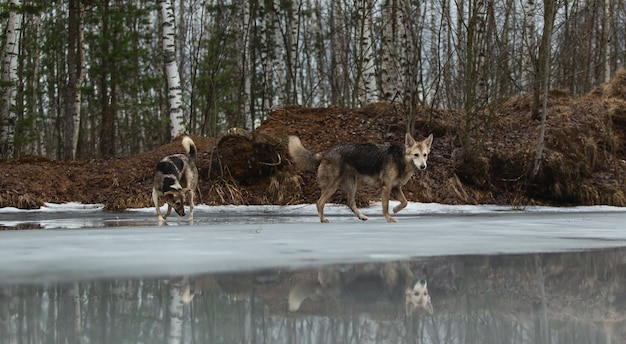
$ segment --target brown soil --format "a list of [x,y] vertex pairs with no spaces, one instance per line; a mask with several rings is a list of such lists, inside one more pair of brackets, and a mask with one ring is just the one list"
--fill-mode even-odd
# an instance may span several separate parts
[[[533,175],[540,125],[530,114],[531,96],[521,96],[493,103],[484,112],[468,115],[460,112],[428,108],[418,108],[413,132],[418,140],[433,132],[435,137],[427,171],[418,171],[403,190],[410,201],[462,204],[488,203],[521,206],[529,204],[626,206],[626,71],[620,71],[611,82],[597,87],[587,95],[575,100],[560,90],[549,93],[545,146],[539,171]],[[402,142],[406,128],[407,109],[398,104],[376,103],[359,109],[286,107],[274,110],[260,127],[251,132],[239,130],[220,138],[192,136],[197,146],[200,179],[198,203],[211,205],[226,204],[284,204],[313,203],[319,195],[314,173],[300,173],[289,160],[285,143],[288,135],[299,135],[305,147],[318,152],[341,142],[364,142],[383,143]],[[47,202],[66,202],[101,203],[109,210],[151,206],[150,195],[155,164],[165,155],[183,152],[178,138],[171,143],[152,151],[129,157],[85,162],[65,162],[30,156],[0,162],[0,207],[37,208]],[[380,199],[376,191],[362,185],[357,199],[360,207]],[[344,202],[344,195],[338,192],[332,202]]]

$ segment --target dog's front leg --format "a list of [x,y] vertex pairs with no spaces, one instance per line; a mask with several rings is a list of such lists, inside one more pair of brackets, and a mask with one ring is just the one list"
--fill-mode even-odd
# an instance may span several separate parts
[[170,216],[172,210],[172,206],[168,203],[167,204],[167,208],[168,206],[166,213],[163,217],[163,219],[165,219]]
[[393,193],[393,197],[397,200],[401,203],[397,205],[393,208],[393,212],[396,213],[403,209],[407,206],[408,202],[400,187],[399,187],[392,189]]
[[190,224],[193,224],[194,206],[194,191],[190,189],[188,192],[189,192],[189,205],[190,209],[189,213],[188,218]]
[[157,217],[159,224],[162,224],[164,221],[164,217],[162,216],[158,202],[158,194],[157,190],[153,188],[152,197],[153,203],[155,207],[156,211]]
[[385,185],[383,185],[381,189],[382,203],[382,210],[383,214],[387,221],[388,222],[396,222],[397,220],[389,215],[389,202],[391,190],[389,186]]

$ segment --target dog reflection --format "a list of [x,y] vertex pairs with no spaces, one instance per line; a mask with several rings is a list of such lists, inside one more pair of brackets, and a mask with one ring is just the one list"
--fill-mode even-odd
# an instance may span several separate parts
[[288,309],[291,313],[299,310],[301,305],[304,301],[308,299],[313,300],[318,300],[322,293],[322,289],[317,283],[313,282],[302,282],[293,286],[290,290],[288,296]]
[[302,303],[306,300],[322,303],[340,303],[339,307],[343,307],[347,304],[354,305],[383,307],[396,305],[404,299],[406,316],[410,316],[417,310],[423,310],[432,316],[433,310],[425,279],[419,279],[416,283],[412,273],[406,264],[396,263],[387,263],[385,264],[367,264],[347,267],[337,266],[325,267],[317,271],[317,280],[302,281],[291,288],[288,295],[288,308],[291,313],[300,310]]
[[430,296],[427,287],[427,283],[425,279],[421,279],[416,282],[412,289],[407,288],[405,292],[405,312],[407,316],[410,316],[413,312],[419,308],[427,311],[431,315],[433,315],[433,309]]

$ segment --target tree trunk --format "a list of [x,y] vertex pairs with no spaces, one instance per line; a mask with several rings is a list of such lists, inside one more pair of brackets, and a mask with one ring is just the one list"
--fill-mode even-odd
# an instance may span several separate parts
[[82,97],[81,88],[85,78],[87,68],[84,41],[84,28],[83,13],[84,7],[83,3],[79,1],[78,35],[77,49],[78,57],[78,74],[76,82],[77,87],[74,102],[74,124],[72,138],[72,150],[75,159],[78,149],[78,143],[80,130]]
[[184,133],[184,119],[182,105],[182,91],[180,81],[180,77],[176,61],[175,22],[174,12],[171,0],[162,0],[160,3],[163,22],[163,52],[168,88],[170,127],[170,133],[172,138],[176,137]]
[[375,100],[375,93],[377,90],[374,61],[375,60],[373,38],[373,5],[371,0],[360,0],[358,4],[357,12],[359,16],[360,23],[359,27],[360,33],[358,49],[359,69],[358,77],[360,81],[360,97],[359,101],[362,106]]
[[540,74],[543,78],[543,97],[541,123],[540,132],[538,142],[537,151],[534,164],[533,172],[533,176],[536,176],[539,170],[543,152],[545,131],[547,115],[547,104],[548,92],[550,85],[550,49],[552,37],[552,31],[556,13],[555,4],[551,1],[546,1],[544,7],[544,25],[541,45],[540,50],[540,57],[539,64],[541,65]]
[[85,73],[84,52],[84,48],[82,45],[82,12],[80,0],[69,0],[69,22],[67,66],[68,70],[68,77],[65,100],[66,117],[65,126],[65,150],[64,155],[66,160],[72,160],[76,158],[76,153],[80,123],[80,107],[81,103],[80,86]]
[[526,90],[532,93],[533,99],[531,109],[531,115],[533,119],[536,119],[538,115],[538,106],[540,86],[540,77],[538,74],[536,51],[535,18],[536,6],[535,0],[525,0],[524,7],[523,30],[523,53],[522,62],[524,77],[523,79],[526,83]]
[[18,76],[17,72],[20,37],[22,27],[21,0],[9,0],[9,16],[5,26],[6,38],[3,51],[2,82],[6,85],[2,98],[0,109],[0,157],[6,158],[10,158],[14,156],[15,148],[15,128],[17,116],[15,111],[17,87]]
[[115,143],[115,112],[112,99],[115,95],[114,86],[114,79],[109,71],[114,70],[112,66],[109,39],[109,0],[103,1],[103,10],[101,25],[101,37],[103,37],[102,44],[100,50],[102,61],[101,71],[99,76],[100,90],[100,96],[101,116],[102,120],[100,128],[100,138],[99,143],[100,153],[102,157],[110,157],[114,156],[116,152]]
[[612,15],[611,6],[611,0],[604,0],[604,14],[603,37],[603,43],[604,75],[604,82],[609,82],[611,78],[611,66],[610,62],[611,48],[611,31],[610,33],[611,25],[611,19]]
[[395,34],[397,31],[397,9],[396,0],[386,0],[382,7],[382,21],[383,27],[382,31],[381,52],[381,95],[384,99],[391,100],[393,99],[397,92],[396,73],[396,68],[394,64],[395,58],[393,51],[395,38]]
[[243,41],[240,47],[241,51],[239,64],[241,67],[241,82],[240,86],[241,94],[239,103],[240,105],[240,111],[243,117],[244,126],[248,129],[252,130],[253,126],[250,102],[251,102],[252,84],[251,72],[252,68],[251,49],[252,27],[251,13],[252,9],[251,1],[244,1],[242,5],[242,12],[241,35],[243,37]]

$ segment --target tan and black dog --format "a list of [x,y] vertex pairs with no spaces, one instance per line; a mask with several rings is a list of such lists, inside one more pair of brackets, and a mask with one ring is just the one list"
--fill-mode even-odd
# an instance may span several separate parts
[[[188,201],[189,205],[189,221],[193,222],[194,202],[194,194],[198,181],[198,171],[195,163],[197,150],[193,140],[186,135],[182,140],[182,144],[187,154],[176,154],[168,156],[162,159],[156,166],[152,195],[153,202],[156,209],[158,220],[161,223],[170,215],[173,208],[179,216],[185,216],[184,204]],[[165,216],[162,216],[159,205],[159,197],[163,197],[168,206]]]
[[382,145],[363,143],[346,143],[338,145],[320,153],[313,153],[305,148],[298,137],[290,135],[288,147],[291,158],[299,168],[308,171],[317,171],[318,182],[321,188],[321,195],[316,204],[319,217],[321,222],[329,222],[323,213],[324,205],[339,187],[347,193],[347,205],[359,219],[367,221],[367,217],[360,213],[356,206],[355,198],[358,178],[371,185],[380,188],[382,201],[382,212],[388,222],[397,222],[389,213],[389,202],[390,196],[401,202],[392,209],[395,214],[407,206],[407,200],[401,189],[408,181],[417,169],[422,170],[426,169],[428,156],[434,139],[432,134],[423,141],[417,141],[407,132],[404,145]]

